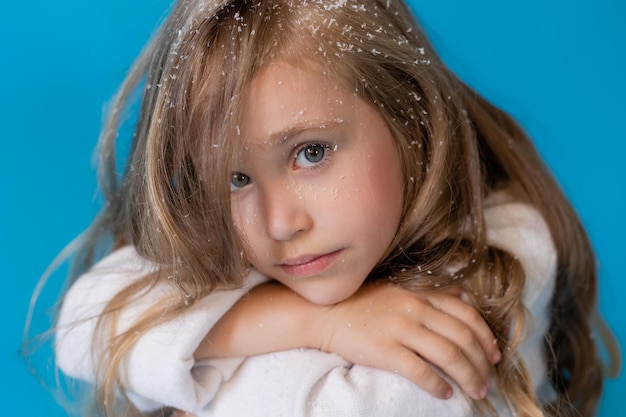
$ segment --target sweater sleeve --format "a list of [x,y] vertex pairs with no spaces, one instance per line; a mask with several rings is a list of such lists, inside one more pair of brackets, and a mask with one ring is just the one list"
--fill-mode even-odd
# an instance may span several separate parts
[[[142,336],[131,350],[121,372],[122,382],[136,406],[144,411],[166,406],[185,407],[191,404],[205,404],[210,401],[223,381],[228,379],[243,359],[235,358],[215,362],[209,365],[194,363],[193,353],[203,338],[226,311],[251,288],[267,279],[257,273],[251,273],[244,287],[236,290],[215,292],[196,303],[184,314],[171,321],[152,328]],[[133,282],[155,270],[155,266],[140,257],[132,247],[126,247],[112,253],[97,264],[71,286],[64,298],[56,328],[55,351],[57,366],[68,376],[94,383],[99,372],[98,351],[104,347],[93,343],[97,321],[107,303],[117,294]],[[120,334],[127,330],[144,311],[171,295],[172,288],[167,285],[156,285],[121,312],[116,334]]]
[[[130,354],[123,380],[125,387],[134,394],[130,397],[139,408],[149,410],[166,405],[193,412],[200,417],[213,416],[239,417],[290,416],[316,417],[327,416],[472,416],[471,405],[455,386],[455,396],[445,401],[434,398],[397,374],[349,363],[339,356],[310,349],[296,349],[245,358],[216,359],[194,362],[193,353],[200,342],[214,324],[247,290],[266,279],[253,274],[246,288],[240,290],[214,293],[194,305],[186,315],[152,329],[142,336]],[[543,354],[543,338],[550,323],[549,306],[555,278],[556,257],[547,226],[537,211],[530,206],[518,203],[495,201],[485,208],[488,243],[516,255],[526,274],[524,302],[529,311],[528,338],[519,350],[538,392],[548,385]],[[132,249],[124,249],[102,263],[76,282],[67,294],[61,313],[56,347],[59,366],[71,376],[92,381],[95,373],[90,356],[90,344],[84,342],[93,336],[96,317],[111,297],[133,280],[149,271]],[[121,322],[132,318],[167,294],[158,289],[149,297],[144,297],[142,303],[125,310]],[[489,395],[501,417],[511,415],[495,389]],[[125,265],[127,270],[122,274],[120,265]]]
[[[308,349],[299,349],[279,352],[247,358],[228,381],[224,382],[213,401],[203,407],[187,409],[202,417],[243,417],[286,416],[318,417],[351,416],[444,416],[467,417],[475,415],[470,402],[453,383],[455,394],[449,401],[436,399],[404,378],[396,374],[349,363],[336,355]],[[550,390],[546,374],[543,341],[550,324],[549,304],[552,295],[556,272],[556,255],[548,228],[540,214],[531,206],[519,203],[502,201],[489,201],[485,211],[488,244],[510,252],[517,257],[525,272],[526,282],[523,301],[528,310],[527,337],[520,349],[521,358],[530,373],[535,389],[540,393]],[[488,397],[501,417],[513,415],[494,386]]]
[[353,365],[337,355],[309,349],[295,349],[250,357],[239,367],[232,378],[224,383],[213,401],[203,408],[192,410],[197,417],[365,417],[400,417],[413,416],[468,417],[472,415],[470,404],[462,394],[458,393],[448,400],[440,400],[423,391],[408,380],[394,373],[358,365]]
[[523,297],[523,303],[527,310],[525,339],[519,350],[523,362],[529,373],[536,392],[541,401],[551,400],[555,393],[547,377],[546,360],[544,349],[544,341],[551,323],[551,302],[556,282],[557,266],[557,255],[548,226],[539,212],[532,206],[518,202],[506,202],[498,201],[498,195],[487,201],[485,213],[487,225],[487,240],[490,245],[504,250],[515,256],[520,263],[525,273],[525,283]]

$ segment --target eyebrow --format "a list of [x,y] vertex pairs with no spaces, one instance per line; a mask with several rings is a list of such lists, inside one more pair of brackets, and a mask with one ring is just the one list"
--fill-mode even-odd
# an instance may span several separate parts
[[338,129],[343,121],[341,120],[331,120],[333,121],[309,122],[302,124],[295,124],[281,131],[271,133],[263,142],[263,146],[281,146],[290,141],[303,135],[307,135],[309,133],[319,131],[333,131]]

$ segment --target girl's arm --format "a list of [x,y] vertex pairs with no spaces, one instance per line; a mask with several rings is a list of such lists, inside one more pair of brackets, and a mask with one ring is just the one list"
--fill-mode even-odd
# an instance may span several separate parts
[[[351,363],[339,356],[312,349],[294,349],[246,358],[231,379],[224,382],[213,401],[198,408],[183,408],[195,412],[200,417],[227,415],[233,417],[258,417],[272,415],[289,415],[305,417],[366,416],[445,416],[466,417],[475,416],[475,411],[465,397],[459,394],[454,383],[455,395],[446,401],[435,398],[417,387],[407,379],[393,373]],[[486,209],[489,243],[517,256],[526,274],[526,285],[522,301],[528,310],[529,318],[526,322],[527,337],[519,349],[521,360],[528,370],[539,399],[550,399],[554,394],[547,376],[543,344],[550,325],[550,304],[556,276],[556,254],[548,228],[538,212],[530,206],[512,202],[497,202]],[[513,415],[494,384],[488,396],[498,415],[503,417]],[[219,358],[208,362],[220,362]],[[218,343],[213,349],[221,348]]]
[[[173,322],[151,329],[141,337],[129,356],[122,381],[137,406],[146,411],[167,405],[186,410],[198,410],[208,406],[217,407],[221,405],[244,406],[248,401],[236,401],[237,393],[255,388],[252,393],[262,393],[264,387],[275,387],[282,382],[282,392],[277,394],[285,399],[292,396],[291,388],[299,390],[299,398],[336,398],[334,394],[361,394],[365,397],[379,398],[368,387],[377,386],[378,381],[391,378],[387,386],[394,387],[393,381],[399,380],[410,384],[416,392],[424,393],[406,379],[393,374],[349,363],[338,356],[314,350],[295,350],[250,358],[194,360],[194,353],[215,322],[250,288],[263,281],[262,277],[252,276],[247,287],[239,291],[216,293],[195,304],[188,314]],[[525,364],[529,367],[536,388],[547,382],[542,350],[542,339],[549,325],[549,302],[554,284],[555,254],[547,228],[536,210],[522,205],[511,210],[504,203],[488,209],[488,243],[517,255],[527,275],[527,291],[523,300],[533,314],[537,326],[529,330],[529,340],[521,349]],[[57,364],[70,376],[94,382],[96,373],[90,353],[96,319],[108,300],[133,280],[151,271],[131,247],[116,252],[75,283],[66,296],[60,315],[56,344]],[[283,355],[298,355],[294,352],[311,352],[319,357],[303,368],[298,366],[281,366],[268,373],[261,373],[258,380],[249,380],[250,369],[264,370],[263,358],[274,358]],[[147,304],[157,302],[164,294],[156,294],[145,299]],[[325,383],[332,379],[344,382],[343,391],[335,385]],[[280,372],[296,371],[295,383]],[[132,321],[133,311],[129,308],[121,321]],[[309,384],[299,383],[305,375]],[[451,408],[451,401],[444,401]],[[214,401],[216,395],[222,400]]]
[[413,416],[418,417],[435,416],[474,417],[470,401],[455,387],[455,394],[449,399],[445,400],[434,397],[405,378],[395,373],[350,363],[339,356],[312,349],[292,349],[284,351],[249,357],[242,364],[231,380],[225,381],[212,402],[204,407],[190,410],[198,417],[220,416],[239,417],[293,416],[302,417],[402,417]]
[[252,290],[250,294],[239,301],[212,329],[196,351],[196,359],[237,356],[249,356],[294,348],[307,347],[339,354],[350,362],[394,372],[408,379],[436,397],[447,398],[452,395],[452,388],[428,363],[435,365],[472,397],[478,399],[485,397],[490,384],[489,377],[491,365],[499,360],[500,354],[494,342],[494,336],[477,311],[454,295],[440,294],[421,295],[383,283],[366,285],[347,300],[332,306],[321,306],[310,303],[281,284],[266,284]]
[[[202,371],[197,371],[193,353],[214,324],[233,304],[253,287],[268,279],[253,271],[242,288],[236,290],[215,292],[193,304],[184,314],[171,321],[152,328],[142,334],[123,362],[123,368],[119,370],[122,384],[137,407],[145,411],[156,409],[168,405],[179,407],[210,402],[224,380],[230,378],[244,358],[233,358],[219,362],[215,367],[202,367]],[[137,280],[154,271],[156,266],[140,257],[132,246],[128,246],[115,251],[106,257],[73,283],[64,297],[55,329],[55,355],[56,365],[66,376],[96,384],[107,360],[96,353],[105,350],[106,340],[94,338],[97,322],[105,307],[115,295]],[[172,286],[158,283],[133,303],[122,310],[113,337],[127,330],[144,311],[172,295]]]
[[[121,371],[122,383],[136,406],[143,410],[151,410],[167,405],[185,409],[195,408],[210,403],[223,383],[231,379],[245,358],[239,357],[206,361],[200,359],[202,349],[197,348],[216,322],[243,296],[253,287],[267,280],[253,271],[245,287],[238,290],[213,293],[192,306],[185,314],[175,320],[152,328],[142,335],[124,362],[125,366]],[[66,295],[59,316],[56,333],[55,348],[57,364],[66,375],[97,384],[98,374],[104,363],[92,352],[104,350],[98,343],[92,345],[97,321],[107,303],[120,291],[136,280],[153,271],[155,267],[140,257],[132,247],[126,247],[115,252],[104,259],[74,283]],[[367,324],[344,317],[345,329],[357,331],[364,337],[370,337],[370,342],[364,341],[362,346],[370,348],[369,352],[354,352],[353,362],[380,364],[377,366],[404,371],[403,362],[415,367],[412,372],[414,378],[421,372],[433,372],[410,349],[393,355],[376,345],[376,339],[384,339],[384,329],[379,332],[366,328]],[[122,310],[116,334],[120,334],[145,310],[170,294],[170,287],[157,285],[135,303]],[[271,303],[266,303],[282,319],[291,318],[292,329],[306,329],[286,303],[303,301],[290,291],[275,294]],[[280,321],[271,320],[264,323],[257,320],[256,325],[263,335],[272,337],[269,341],[296,333],[287,333],[280,327]],[[330,329],[329,325],[339,323],[329,311],[320,316],[321,307],[310,305],[309,317],[318,319],[316,325]],[[334,337],[323,340],[321,348],[342,351],[341,343],[347,346],[351,338]],[[320,343],[293,338],[290,346],[312,346]],[[279,350],[278,346],[266,346],[257,346],[257,352]],[[208,356],[224,356],[223,347],[214,346],[217,350]],[[383,310],[396,308],[398,304],[376,304]],[[361,307],[365,314],[374,312],[368,302]],[[273,322],[279,329],[271,334],[269,327]],[[419,326],[419,313],[416,307],[415,327]],[[256,300],[255,293],[245,298],[246,302]],[[392,310],[385,315],[391,320],[395,315]],[[287,290],[274,285],[267,289]],[[304,332],[311,341],[313,332]],[[345,361],[337,356],[331,355],[336,360]],[[333,307],[334,312],[338,312],[339,307]],[[349,333],[335,332],[341,336]],[[437,379],[431,375],[431,381]]]

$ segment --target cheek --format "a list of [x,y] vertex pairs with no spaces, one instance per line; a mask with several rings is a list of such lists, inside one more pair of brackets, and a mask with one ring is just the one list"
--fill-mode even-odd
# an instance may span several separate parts
[[379,146],[375,146],[365,163],[368,167],[360,171],[366,173],[362,178],[360,186],[361,190],[355,209],[362,213],[358,214],[362,219],[363,228],[367,230],[370,238],[377,239],[384,246],[390,244],[397,231],[400,222],[404,200],[404,191],[403,174],[399,158],[393,145],[385,141]]
[[393,137],[387,133],[371,144],[369,153],[363,162],[362,172],[366,173],[363,177],[363,187],[367,189],[374,204],[380,207],[380,211],[385,212],[391,217],[400,214],[402,208],[404,197],[404,176],[402,167]]
[[388,217],[395,219],[401,215],[404,198],[403,194],[404,190],[403,177],[398,160],[390,159],[387,163],[379,165],[368,173],[368,187],[371,191],[372,199],[376,201],[380,207],[381,212],[387,213]]
[[[329,225],[349,233],[357,240],[364,238],[370,241],[373,247],[377,243],[384,246],[390,243],[397,230],[400,220],[403,203],[403,187],[401,169],[393,165],[379,164],[379,160],[373,161],[368,158],[363,158],[359,163],[352,166],[351,173],[344,176],[342,180],[337,182],[337,187],[325,196],[327,207],[322,212],[327,213]],[[393,159],[387,162],[398,162]]]
[[234,197],[236,198],[231,199],[231,217],[238,234],[248,245],[252,244],[251,240],[256,234],[254,229],[257,227],[258,220],[258,216],[253,204],[247,200],[249,199]]

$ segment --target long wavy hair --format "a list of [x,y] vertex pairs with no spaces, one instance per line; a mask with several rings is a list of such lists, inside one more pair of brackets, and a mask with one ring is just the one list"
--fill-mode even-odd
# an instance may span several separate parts
[[[138,413],[127,400],[121,399],[120,369],[130,348],[145,331],[184,312],[193,303],[215,290],[240,286],[248,268],[243,245],[231,221],[229,184],[232,162],[240,144],[237,127],[247,86],[261,67],[278,60],[308,64],[339,86],[376,105],[397,141],[405,175],[403,216],[393,248],[370,276],[374,279],[392,276],[398,284],[417,291],[430,291],[461,285],[476,295],[474,301],[497,336],[504,357],[496,367],[498,387],[516,413],[525,416],[593,416],[601,390],[603,374],[589,324],[596,305],[596,267],[594,254],[579,219],[522,129],[506,114],[489,103],[461,81],[442,63],[402,0],[254,0],[211,1],[181,0],[174,6],[164,23],[135,63],[117,95],[100,140],[100,183],[107,203],[84,237],[74,260],[74,279],[106,252],[131,243],[142,256],[160,266],[160,270],[132,284],[111,301],[99,321],[97,338],[107,346],[97,388],[96,412],[110,417],[120,411]],[[525,277],[514,256],[487,246],[483,213],[484,198],[495,189],[514,187],[541,212],[550,229],[558,257],[557,281],[551,307],[552,321],[545,343],[549,379],[557,395],[550,403],[540,403],[516,349],[522,341],[525,311],[521,298]],[[177,290],[169,301],[153,307],[124,334],[115,335],[117,312],[160,280],[168,280]],[[130,108],[137,92],[141,92],[139,116],[124,170],[117,168],[116,143],[125,110]],[[464,265],[455,278],[445,272],[451,261]],[[489,413],[489,403],[478,403],[477,411]]]

